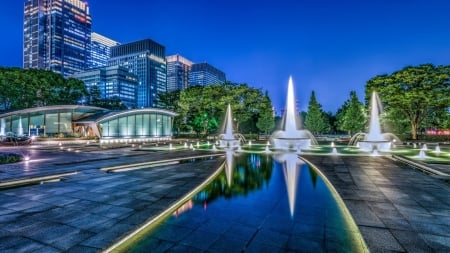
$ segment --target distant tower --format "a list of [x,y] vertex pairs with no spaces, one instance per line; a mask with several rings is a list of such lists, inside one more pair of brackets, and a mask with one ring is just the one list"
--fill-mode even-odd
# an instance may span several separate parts
[[91,54],[89,68],[94,68],[107,66],[107,64],[111,54],[111,47],[121,44],[111,39],[97,33],[93,32],[91,34]]
[[112,47],[111,50],[111,57],[108,62],[108,66],[118,65],[123,66],[129,69],[129,71],[137,76],[139,81],[137,93],[137,108],[152,107],[158,107],[157,102],[157,93],[167,93],[165,47],[155,41],[148,39],[138,41]]
[[110,99],[115,97],[120,99],[123,104],[129,109],[136,108],[136,96],[138,84],[138,80],[137,76],[129,72],[127,68],[115,65],[116,66],[102,67],[96,68],[77,73],[71,76],[84,82],[88,91],[92,91],[95,86],[100,90],[100,98]]
[[23,68],[34,68],[50,70],[61,74],[66,77],[83,70],[87,69],[89,63],[90,53],[91,29],[91,19],[87,3],[79,0],[27,0],[24,5]]
[[166,56],[167,64],[167,90],[168,92],[176,90],[183,90],[189,87],[189,76],[193,63],[187,59],[178,54],[170,56]]
[[197,64],[193,64],[191,70],[189,77],[190,81],[190,85],[201,85],[203,86],[217,84],[222,84],[226,82],[226,80],[225,73],[211,65],[207,63],[199,63]]

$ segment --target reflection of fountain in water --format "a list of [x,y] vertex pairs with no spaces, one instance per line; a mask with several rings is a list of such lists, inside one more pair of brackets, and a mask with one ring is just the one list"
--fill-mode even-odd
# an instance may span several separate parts
[[296,111],[296,105],[293,86],[292,77],[290,77],[289,80],[287,96],[286,109],[285,113],[283,117],[282,129],[274,132],[271,137],[273,143],[275,148],[278,149],[291,150],[289,149],[297,150],[299,147],[303,149],[307,149],[313,144],[317,144],[317,142],[312,134],[307,130],[299,130],[298,118],[298,114]]
[[[376,92],[374,91],[371,98],[371,109],[370,118],[369,133],[358,133],[353,136],[348,144],[353,145],[357,143],[359,148],[365,151],[372,151],[376,149],[380,151],[387,151],[391,149],[391,141],[396,142],[400,142],[400,139],[392,133],[381,133],[381,130],[379,116],[382,110],[381,107],[381,103],[378,96]],[[363,138],[363,140],[359,139]]]
[[228,105],[225,118],[225,129],[224,133],[219,135],[219,143],[221,148],[225,148],[228,147],[232,148],[240,146],[240,140],[236,138],[235,137],[233,133],[233,124],[231,108],[230,104],[228,104]]
[[232,183],[233,169],[233,150],[229,149],[227,149],[226,151],[226,155],[225,172],[228,186],[230,187]]
[[283,153],[274,157],[274,159],[283,165],[283,172],[288,196],[289,206],[291,217],[293,217],[297,191],[298,182],[301,169],[300,170],[299,165],[305,164],[298,157],[297,153]]

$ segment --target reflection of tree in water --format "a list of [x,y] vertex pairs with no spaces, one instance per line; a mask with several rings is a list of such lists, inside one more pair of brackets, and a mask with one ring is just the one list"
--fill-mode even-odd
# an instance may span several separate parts
[[250,192],[262,188],[264,184],[267,184],[271,177],[273,164],[271,156],[264,156],[257,154],[249,154],[247,155],[243,154],[234,158],[234,163],[235,165],[233,169],[231,186],[228,186],[225,170],[198,194],[194,198],[195,201],[205,201],[210,202],[220,197],[230,198],[237,196],[246,195]]
[[310,174],[312,184],[314,189],[316,188],[317,181],[318,175],[317,171],[310,166],[308,166]]

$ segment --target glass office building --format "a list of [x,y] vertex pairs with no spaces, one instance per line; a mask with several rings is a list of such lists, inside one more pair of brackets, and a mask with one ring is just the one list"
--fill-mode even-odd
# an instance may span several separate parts
[[97,107],[72,105],[39,107],[16,111],[4,114],[0,114],[0,137],[10,133],[20,135],[58,137],[76,136],[77,137],[96,137],[102,139],[146,138],[155,140],[170,139],[172,135],[172,130],[173,118],[176,114],[170,111],[151,108],[117,111],[113,111]]
[[94,86],[99,87],[101,98],[106,99],[116,97],[120,99],[125,106],[129,109],[137,107],[136,99],[137,95],[138,79],[136,75],[132,73],[130,73],[128,69],[124,67],[115,65],[117,66],[102,67],[80,72],[71,76],[84,82],[88,91],[92,91]]
[[157,100],[157,93],[167,93],[166,66],[165,51],[165,47],[149,39],[148,39],[120,45],[111,48],[111,57],[108,62],[108,66],[118,65],[123,66],[129,69],[129,71],[137,76],[139,81],[137,93],[137,107],[139,108],[158,107]]
[[166,57],[167,65],[167,92],[178,90],[183,90],[189,88],[189,75],[193,63],[187,59],[178,54],[169,56]]
[[93,32],[91,34],[91,54],[89,67],[91,68],[95,68],[107,66],[107,64],[111,54],[110,51],[111,51],[111,47],[119,45],[119,43],[115,41],[97,33]]
[[189,75],[189,79],[190,85],[201,85],[201,86],[217,84],[222,84],[226,82],[226,80],[225,73],[211,65],[207,63],[200,63],[196,64],[193,64]]
[[59,73],[67,77],[77,72],[87,69],[91,51],[91,17],[89,13],[89,8],[86,2],[78,0],[27,0],[24,5],[23,50],[23,68],[35,68],[49,70]]

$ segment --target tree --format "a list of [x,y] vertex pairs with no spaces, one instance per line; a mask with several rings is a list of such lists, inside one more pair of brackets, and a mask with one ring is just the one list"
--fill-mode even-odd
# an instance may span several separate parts
[[366,99],[369,100],[372,91],[377,91],[380,97],[386,111],[394,110],[398,110],[403,116],[409,120],[412,139],[416,140],[419,127],[426,117],[432,113],[436,113],[444,111],[450,107],[450,88],[449,84],[450,66],[440,66],[436,67],[430,64],[425,64],[414,67],[407,67],[390,75],[383,75],[377,76],[369,80],[366,84]]
[[[251,88],[246,84],[237,84],[228,82],[221,85],[197,86],[193,86],[185,90],[181,91],[178,101],[178,107],[172,107],[175,112],[179,113],[182,124],[186,124],[183,128],[191,128],[198,133],[210,133],[215,128],[213,123],[208,122],[217,122],[217,130],[220,121],[222,126],[227,105],[230,104],[233,112],[234,130],[240,132],[240,126],[245,126],[246,131],[257,131],[256,123],[264,111],[271,110],[272,106],[269,97],[263,95],[260,89]],[[170,101],[166,98],[162,98],[164,100]]]
[[273,114],[273,112],[269,111],[268,111],[261,113],[256,124],[257,127],[260,131],[265,133],[265,135],[268,135],[270,131],[272,131],[273,130],[275,126],[275,122]]
[[351,135],[355,134],[355,133],[364,131],[365,126],[367,120],[363,103],[360,102],[355,91],[350,91],[350,97],[338,111],[336,116],[338,129],[347,132]]
[[63,104],[77,104],[80,99],[87,94],[85,86],[81,81],[72,78],[66,79],[61,75],[51,71],[35,69],[0,68],[0,103],[4,110],[20,109],[38,106],[43,106]]
[[308,111],[306,115],[304,124],[305,128],[312,132],[313,134],[317,134],[325,132],[329,130],[330,129],[330,125],[329,124],[326,120],[320,104],[317,102],[314,91],[312,91],[308,107]]

